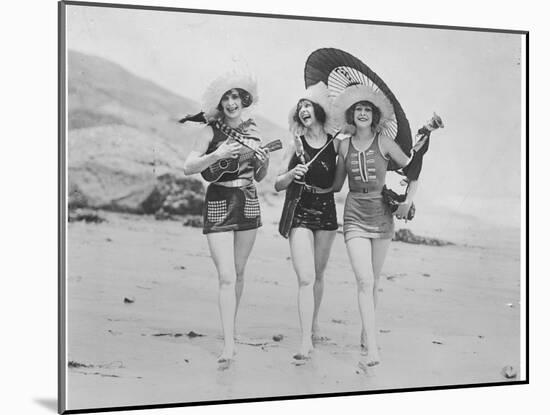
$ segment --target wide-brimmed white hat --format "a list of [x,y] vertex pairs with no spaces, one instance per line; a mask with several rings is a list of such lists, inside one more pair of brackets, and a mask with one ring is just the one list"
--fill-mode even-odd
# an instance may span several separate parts
[[334,123],[332,129],[341,129],[343,133],[352,134],[355,132],[355,126],[348,124],[346,118],[345,114],[348,109],[357,102],[368,101],[375,105],[380,111],[380,120],[376,130],[383,131],[388,123],[395,119],[394,110],[390,101],[381,91],[369,86],[361,84],[357,84],[349,86],[336,97],[331,108],[332,122]]
[[239,88],[248,92],[252,98],[251,106],[256,105],[258,101],[257,82],[250,74],[234,72],[228,72],[215,79],[207,88],[202,98],[202,110],[204,111],[206,120],[219,119],[221,115],[217,108],[224,93],[232,89]]
[[307,100],[317,104],[323,109],[326,115],[326,120],[324,125],[324,129],[326,132],[330,132],[330,127],[333,123],[329,120],[330,114],[330,108],[328,88],[323,82],[319,82],[316,84],[311,86],[304,91],[297,97],[295,105],[290,109],[288,120],[289,126],[289,130],[294,134],[302,135],[305,131],[305,127],[300,123],[293,119],[296,112],[297,103],[303,100]]

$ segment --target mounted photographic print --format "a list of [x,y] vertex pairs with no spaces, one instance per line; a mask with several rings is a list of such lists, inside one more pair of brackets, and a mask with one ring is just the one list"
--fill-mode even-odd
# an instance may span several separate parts
[[77,2],[59,2],[60,170],[59,410],[63,413],[147,408],[527,383],[527,178],[527,134],[526,79],[528,32],[384,23],[349,20]]

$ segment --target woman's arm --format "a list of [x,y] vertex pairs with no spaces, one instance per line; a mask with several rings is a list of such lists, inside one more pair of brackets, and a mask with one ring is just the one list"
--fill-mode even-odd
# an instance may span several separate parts
[[408,157],[394,140],[389,137],[384,135],[379,135],[380,143],[380,148],[383,153],[386,157],[389,157],[398,164],[401,168],[406,166],[412,159],[412,153],[410,158]]
[[207,127],[200,130],[195,139],[192,149],[186,159],[183,167],[185,175],[190,175],[201,172],[209,166],[222,158],[237,157],[241,145],[237,143],[230,143],[224,142],[213,152],[209,154],[205,154],[214,135],[213,130],[209,125]]
[[267,149],[257,148],[258,152],[255,156],[255,162],[254,177],[257,182],[259,182],[263,180],[267,174],[269,165],[269,150]]
[[333,182],[332,189],[335,192],[339,192],[342,188],[346,178],[345,157],[346,157],[349,145],[349,138],[346,138],[339,143],[338,148],[338,157],[336,167],[335,177]]
[[296,148],[292,140],[287,149],[285,155],[283,159],[283,166],[281,170],[276,178],[275,183],[275,190],[278,192],[287,188],[293,180],[302,178],[308,169],[305,165],[301,164],[297,164],[293,169],[288,170],[288,166],[292,158],[296,151]]
[[[381,145],[382,143],[381,149],[401,167],[407,166],[413,160],[413,153],[410,158],[402,151],[398,144],[393,141],[390,137],[384,136],[379,136],[382,138]],[[418,188],[418,180],[411,180],[407,188],[405,201],[400,203],[394,214],[399,219],[406,219],[408,215]]]
[[406,219],[413,202],[416,193],[418,188],[418,179],[410,182],[407,188],[405,201],[400,203],[396,211],[395,212],[395,216],[399,219]]

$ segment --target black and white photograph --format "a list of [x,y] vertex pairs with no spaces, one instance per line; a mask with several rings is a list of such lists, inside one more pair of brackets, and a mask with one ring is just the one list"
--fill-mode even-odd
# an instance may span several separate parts
[[300,398],[527,383],[528,379],[527,346],[526,166],[527,162],[527,31],[521,30],[434,26],[300,16],[69,2],[60,2],[60,259],[60,412]]

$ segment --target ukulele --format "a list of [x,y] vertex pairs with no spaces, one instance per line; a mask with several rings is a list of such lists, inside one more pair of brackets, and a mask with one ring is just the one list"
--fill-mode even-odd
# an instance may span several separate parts
[[[220,159],[201,172],[202,177],[208,182],[212,182],[216,181],[226,173],[233,173],[237,172],[240,166],[240,163],[255,156],[255,150],[251,149],[248,151],[241,154],[236,158],[230,158]],[[281,140],[275,140],[260,148],[267,149],[271,152],[276,151],[282,148],[282,144]]]

